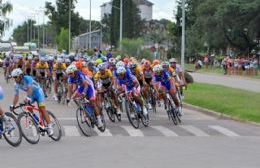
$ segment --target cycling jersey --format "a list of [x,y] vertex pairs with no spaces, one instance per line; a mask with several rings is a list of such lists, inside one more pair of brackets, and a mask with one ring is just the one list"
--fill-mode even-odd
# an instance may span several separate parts
[[84,88],[83,82],[86,81],[88,85],[88,88],[86,92],[86,95],[89,100],[95,100],[95,92],[94,85],[91,79],[84,75],[82,72],[78,71],[77,73],[76,71],[76,77],[73,78],[71,77],[68,78],[68,84],[76,84],[78,87],[77,92],[78,90],[78,93],[82,94],[84,90],[85,86]]
[[63,73],[66,69],[66,65],[64,63],[60,64],[56,64],[58,63],[54,64],[53,69],[53,71],[57,73],[58,74],[59,74]]
[[40,106],[45,106],[45,99],[44,94],[42,89],[36,81],[35,82],[31,76],[24,75],[26,76],[23,76],[21,83],[16,83],[15,86],[15,96],[18,96],[19,94],[19,90],[25,91],[26,92],[30,89],[28,88],[32,88],[32,93],[31,100],[32,98],[32,103],[36,101],[39,105]]
[[163,86],[168,90],[172,89],[171,88],[171,87],[170,78],[171,80],[170,74],[166,71],[168,70],[163,70],[161,74],[162,75],[154,75],[154,79],[153,77],[154,82],[158,82],[159,83]]
[[135,83],[138,83],[138,81],[136,77],[130,73],[126,72],[125,77],[124,79],[119,79],[121,78],[117,77],[117,81],[120,86],[125,85],[128,92],[133,90],[135,87]]
[[49,68],[48,64],[47,63],[43,63],[43,64],[39,62],[39,63],[36,64],[36,69],[45,70]]

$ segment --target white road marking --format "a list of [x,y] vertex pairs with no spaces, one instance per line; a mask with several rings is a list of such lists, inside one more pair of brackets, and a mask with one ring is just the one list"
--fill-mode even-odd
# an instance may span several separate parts
[[113,136],[109,129],[105,128],[107,129],[103,132],[101,132],[95,127],[94,126],[94,130],[98,135],[99,136]]
[[236,133],[226,128],[216,125],[210,125],[209,127],[221,133],[222,134],[223,134],[230,137],[238,137],[240,136]]
[[142,137],[145,135],[142,133],[143,132],[138,129],[136,129],[131,126],[121,126],[122,128],[126,130],[129,135],[135,137]]
[[153,128],[157,130],[163,134],[164,136],[169,137],[177,137],[178,135],[174,132],[168,128],[161,126],[150,126]]
[[71,136],[69,137],[77,136],[81,136],[76,126],[63,126],[64,128],[65,136]]
[[209,135],[201,130],[193,126],[189,125],[183,125],[179,127],[183,128],[189,132],[195,135],[195,136],[204,137],[208,137]]

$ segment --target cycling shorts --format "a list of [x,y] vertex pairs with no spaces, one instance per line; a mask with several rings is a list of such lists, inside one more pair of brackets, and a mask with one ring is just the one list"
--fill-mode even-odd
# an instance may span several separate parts
[[38,89],[38,90],[33,92],[32,99],[32,103],[37,102],[39,107],[45,107],[45,98],[44,93],[42,89]]
[[[89,100],[95,100],[96,99],[96,95],[95,90],[93,86],[88,86],[88,88],[86,92],[86,98]],[[78,91],[78,93],[82,94],[84,90],[84,87],[79,87],[77,91]]]

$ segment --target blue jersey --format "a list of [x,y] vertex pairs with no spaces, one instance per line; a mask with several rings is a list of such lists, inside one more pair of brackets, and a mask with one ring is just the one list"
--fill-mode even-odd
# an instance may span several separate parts
[[33,95],[37,93],[42,90],[38,83],[30,76],[24,75],[26,76],[23,76],[21,83],[16,83],[15,86],[15,95],[17,96],[19,95],[19,91],[20,89],[26,92],[30,89],[28,88],[32,88],[32,91]]
[[68,79],[68,83],[71,84],[77,84],[78,86],[82,86],[84,81],[85,81],[89,84],[88,85],[92,86],[93,84],[92,80],[90,79],[81,72],[80,71],[76,73],[76,77],[75,78],[69,77]]
[[125,85],[127,90],[128,91],[132,91],[135,86],[135,82],[138,82],[136,77],[130,73],[128,72],[126,72],[125,80],[124,78],[123,80],[121,79],[117,76],[117,81],[120,86]]
[[170,89],[171,83],[170,85],[170,80],[171,78],[169,72],[167,70],[163,70],[161,75],[156,75],[155,73],[154,77],[154,81],[156,82],[160,82],[162,86],[164,86],[168,89]]

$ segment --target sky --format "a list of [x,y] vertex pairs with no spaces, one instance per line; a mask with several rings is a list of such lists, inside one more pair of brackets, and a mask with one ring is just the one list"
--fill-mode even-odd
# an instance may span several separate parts
[[[13,12],[6,17],[8,17],[12,19],[12,25],[9,29],[9,30],[5,32],[3,39],[6,40],[12,35],[13,29],[20,25],[26,20],[30,17],[32,17],[36,10],[43,9],[45,5],[45,2],[47,1],[51,2],[55,4],[55,0],[5,0],[11,2],[13,5]],[[176,11],[176,0],[148,0],[154,4],[153,9],[153,19],[160,19],[164,18],[173,21],[174,19],[173,15],[173,11]],[[101,19],[101,9],[100,7],[103,3],[111,1],[109,0],[92,0],[92,10],[91,14],[92,20],[96,20],[100,21]],[[74,10],[78,11],[81,16],[86,19],[89,19],[89,0],[78,0],[78,2],[76,5],[76,9]],[[38,22],[38,19],[41,25],[45,19],[45,24],[48,19],[46,16],[43,20],[43,14],[42,12],[39,16],[39,18],[35,17]]]

